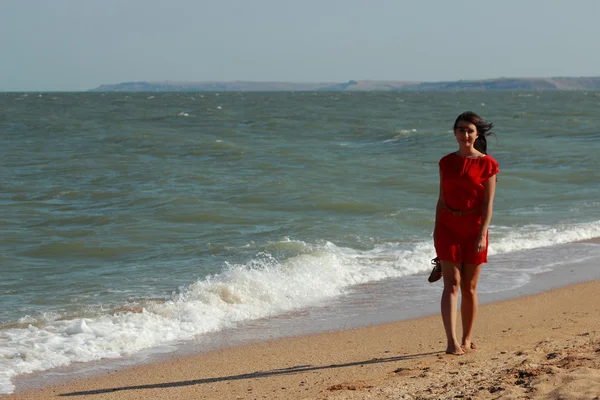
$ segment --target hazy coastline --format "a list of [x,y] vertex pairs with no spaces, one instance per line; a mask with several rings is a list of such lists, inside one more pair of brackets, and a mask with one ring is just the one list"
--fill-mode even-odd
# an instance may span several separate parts
[[155,92],[236,91],[246,91],[250,92],[273,91],[483,91],[506,90],[600,90],[600,77],[561,77],[539,78],[509,78],[503,77],[495,79],[428,82],[384,80],[350,80],[346,82],[303,82],[253,81],[217,81],[195,82],[165,81],[137,81],[112,84],[104,84],[89,91],[96,92]]

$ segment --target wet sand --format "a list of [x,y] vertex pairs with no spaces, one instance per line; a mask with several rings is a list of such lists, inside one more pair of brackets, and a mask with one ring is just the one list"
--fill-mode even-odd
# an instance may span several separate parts
[[9,399],[44,399],[61,398],[104,399],[423,399],[467,398],[488,399],[600,399],[600,281],[596,280],[551,290],[543,293],[484,305],[480,309],[473,337],[478,348],[462,356],[444,355],[445,342],[441,317],[434,316],[347,330],[280,339],[203,353],[110,372],[103,375],[62,385],[5,396]]

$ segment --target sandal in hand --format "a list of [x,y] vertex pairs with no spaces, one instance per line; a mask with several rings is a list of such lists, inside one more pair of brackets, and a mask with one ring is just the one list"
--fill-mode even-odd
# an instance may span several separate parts
[[438,281],[442,276],[442,268],[441,263],[438,257],[435,258],[431,260],[431,262],[434,266],[428,278],[428,282],[432,283]]

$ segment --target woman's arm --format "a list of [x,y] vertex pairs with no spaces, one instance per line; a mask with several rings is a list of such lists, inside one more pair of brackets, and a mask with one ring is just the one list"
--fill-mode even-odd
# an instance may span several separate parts
[[438,220],[441,209],[443,208],[445,204],[444,200],[442,182],[442,178],[441,169],[439,173],[440,178],[439,187],[439,191],[438,200],[436,205],[436,209],[433,235],[434,245],[435,246],[436,237],[437,233]]
[[477,252],[485,251],[486,246],[486,242],[488,229],[491,221],[493,210],[493,204],[495,193],[497,177],[495,175],[487,179],[484,183],[484,199],[482,205],[482,223],[480,229],[479,237],[477,241]]

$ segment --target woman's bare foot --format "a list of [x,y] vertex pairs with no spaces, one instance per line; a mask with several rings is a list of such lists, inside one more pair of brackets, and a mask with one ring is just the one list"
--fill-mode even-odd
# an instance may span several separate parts
[[473,342],[469,341],[464,341],[462,345],[461,346],[462,350],[466,352],[477,349],[477,347]]
[[457,355],[462,355],[465,353],[460,345],[457,343],[454,344],[450,345],[449,344],[445,352],[446,354]]

